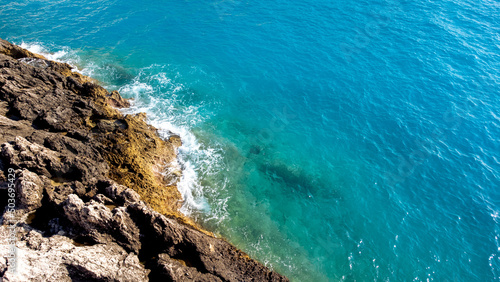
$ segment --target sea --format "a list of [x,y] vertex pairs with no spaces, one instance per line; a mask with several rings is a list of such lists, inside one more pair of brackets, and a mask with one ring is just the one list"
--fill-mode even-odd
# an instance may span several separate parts
[[252,1],[240,0],[153,0],[149,1],[113,0],[91,1],[4,0],[0,5],[0,37],[54,60],[70,63],[77,71],[95,78],[108,90],[118,90],[124,97],[133,99],[127,115],[146,111],[149,123],[157,127],[162,137],[181,135],[183,143],[177,153],[184,174],[178,185],[184,200],[181,211],[218,236],[224,238],[267,266],[295,281],[500,281],[500,2],[496,0],[301,0]]

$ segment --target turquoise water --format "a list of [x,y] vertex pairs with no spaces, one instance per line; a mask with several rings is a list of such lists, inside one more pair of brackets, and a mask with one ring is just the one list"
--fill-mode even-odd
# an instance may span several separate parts
[[0,9],[0,36],[57,60],[70,62],[82,72],[98,79],[110,90],[120,90],[123,95],[135,101],[129,112],[146,111],[150,120],[166,138],[172,132],[182,135],[184,144],[179,151],[179,161],[185,172],[179,187],[185,199],[183,211],[264,263],[297,281],[500,281],[500,4],[495,1],[426,1],[414,2],[399,0],[323,1],[153,1],[143,2],[123,1],[20,1],[3,3]]

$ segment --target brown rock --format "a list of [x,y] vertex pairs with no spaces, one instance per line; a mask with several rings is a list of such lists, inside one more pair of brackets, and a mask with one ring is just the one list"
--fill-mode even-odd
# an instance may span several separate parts
[[44,57],[40,55],[36,54],[33,53],[27,50],[16,45],[12,44],[6,40],[0,39],[0,53],[1,53],[16,59],[23,58],[39,58],[44,59]]
[[44,187],[47,181],[47,178],[43,176],[42,177],[26,169],[16,171],[16,177],[18,177],[15,183],[15,187],[17,204],[17,208],[25,210],[26,212],[30,212],[37,209],[42,206],[42,199]]
[[[155,128],[147,124],[145,114],[123,115],[116,108],[129,106],[128,101],[120,97],[118,92],[110,93],[90,79],[71,71],[71,66],[51,61],[0,39],[0,192],[5,194],[7,186],[7,168],[16,169],[16,210],[19,214],[13,222],[0,219],[5,225],[14,222],[24,266],[21,276],[12,276],[4,248],[0,248],[0,273],[4,281],[107,281],[146,281],[150,280],[199,281],[288,281],[284,277],[270,270],[224,240],[215,238],[178,212],[182,198],[175,185],[181,174],[176,166],[170,167],[176,160],[176,148],[181,145],[180,137],[173,135],[166,141],[159,137]],[[0,226],[0,233],[8,232],[7,225]],[[177,172],[169,174],[161,173],[167,169]],[[4,210],[5,203],[0,200],[0,211]],[[1,235],[0,241],[8,237]]]
[[130,107],[130,102],[119,95],[118,91],[114,91],[112,92],[106,96],[107,98],[108,103],[112,106],[116,108],[125,108]]

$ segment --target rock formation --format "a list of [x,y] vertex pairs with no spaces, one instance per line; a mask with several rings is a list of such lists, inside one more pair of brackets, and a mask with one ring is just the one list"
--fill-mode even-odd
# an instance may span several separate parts
[[[1,216],[0,237],[0,274],[5,281],[288,281],[284,277],[272,271],[222,239],[215,238],[178,212],[182,199],[175,185],[181,172],[177,171],[164,175],[165,167],[176,162],[176,148],[180,143],[177,137],[165,141],[159,138],[156,129],[146,123],[144,114],[124,115],[116,109],[130,104],[116,92],[110,93],[91,79],[71,71],[71,65],[51,61],[0,39],[0,212]],[[8,203],[13,196],[15,200],[15,208]],[[12,244],[12,235],[15,239],[15,249]]]

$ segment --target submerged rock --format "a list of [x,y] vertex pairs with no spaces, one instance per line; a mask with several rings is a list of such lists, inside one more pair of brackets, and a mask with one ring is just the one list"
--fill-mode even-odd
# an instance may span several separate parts
[[[288,281],[284,277],[264,266],[222,239],[215,238],[178,212],[182,199],[175,185],[182,173],[176,163],[176,148],[182,144],[177,135],[166,141],[159,138],[156,129],[145,122],[145,115],[124,115],[115,108],[128,107],[129,103],[116,92],[110,93],[90,79],[71,71],[71,66],[51,61],[0,39],[0,212],[2,225],[0,225],[0,274],[4,281],[275,281]],[[9,207],[7,197],[15,196],[15,208]],[[15,193],[7,192],[13,184]],[[167,170],[174,173],[161,173]]]

